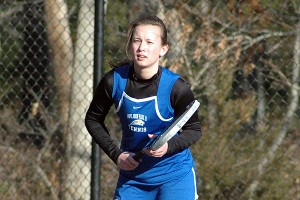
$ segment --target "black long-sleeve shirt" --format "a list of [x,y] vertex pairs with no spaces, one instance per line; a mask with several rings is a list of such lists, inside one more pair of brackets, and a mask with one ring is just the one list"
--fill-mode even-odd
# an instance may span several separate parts
[[[104,75],[96,89],[94,97],[86,114],[85,123],[88,131],[94,140],[107,155],[116,163],[119,156],[124,151],[118,147],[112,139],[104,123],[106,117],[113,103],[112,94],[114,79],[113,74],[114,70],[112,70]],[[175,153],[189,147],[191,145],[199,140],[202,134],[200,123],[197,112],[196,112],[183,127],[182,131],[179,135],[172,138],[168,143],[168,149],[167,153]],[[158,72],[151,78],[146,80],[137,78],[134,74],[132,67],[129,73],[126,89],[125,90],[126,94],[134,98],[138,99],[156,96],[158,86],[162,71],[160,66]],[[182,112],[190,102],[194,101],[194,96],[189,85],[184,80],[180,78],[175,83],[171,93],[171,104],[174,110],[175,116]]]

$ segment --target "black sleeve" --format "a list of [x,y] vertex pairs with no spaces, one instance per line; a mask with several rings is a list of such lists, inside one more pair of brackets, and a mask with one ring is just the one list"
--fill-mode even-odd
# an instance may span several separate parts
[[92,101],[87,111],[85,119],[85,124],[88,131],[94,140],[107,155],[116,163],[119,156],[123,151],[118,147],[112,139],[104,123],[106,117],[110,109],[113,104],[112,96],[113,80],[113,70],[104,76],[97,87]]
[[[182,130],[179,135],[172,138],[168,143],[168,152],[166,153],[175,153],[183,150],[187,148],[198,141],[202,135],[200,121],[199,122],[198,112],[195,112],[193,115],[183,127]],[[175,116],[184,111],[187,106],[195,99],[193,93],[190,88],[189,84],[187,83],[182,79],[178,79],[175,84],[172,90],[171,97],[171,103],[175,113]]]

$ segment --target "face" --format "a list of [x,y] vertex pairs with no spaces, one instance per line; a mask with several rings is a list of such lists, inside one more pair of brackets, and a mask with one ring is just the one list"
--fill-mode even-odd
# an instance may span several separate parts
[[162,45],[161,36],[161,30],[159,27],[152,25],[139,25],[134,29],[132,37],[131,49],[131,53],[134,64],[135,67],[144,68],[149,68],[154,67],[158,68],[159,64],[159,58],[167,53],[168,49],[168,45]]

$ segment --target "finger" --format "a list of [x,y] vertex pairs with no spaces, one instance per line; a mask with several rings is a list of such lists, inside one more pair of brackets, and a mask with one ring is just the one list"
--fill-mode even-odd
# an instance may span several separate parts
[[159,135],[152,134],[148,134],[148,137],[152,139],[153,138],[155,138]]
[[137,165],[135,165],[129,162],[124,162],[122,166],[122,169],[127,170],[131,170],[135,169]]
[[121,169],[126,170],[131,170],[135,169],[138,165],[139,163],[135,161],[132,157],[134,154],[135,153],[131,153],[125,152],[127,153],[122,153],[118,159],[118,164]]
[[127,161],[129,162],[131,166],[136,167],[138,166],[139,162],[132,157]]
[[139,164],[139,162],[135,160],[131,155],[130,157],[128,157],[127,161],[128,165],[131,169],[135,169]]

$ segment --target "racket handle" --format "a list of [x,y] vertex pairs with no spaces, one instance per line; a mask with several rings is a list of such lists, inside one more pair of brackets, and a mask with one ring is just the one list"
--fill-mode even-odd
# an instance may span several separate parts
[[146,154],[142,151],[138,152],[133,156],[133,158],[134,160],[138,162],[140,161],[140,159]]

